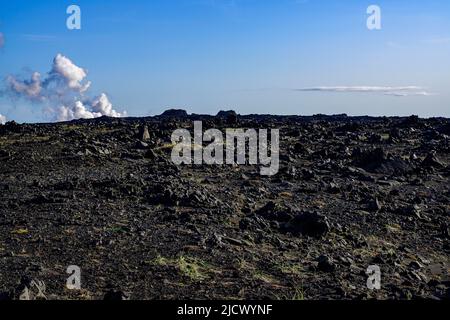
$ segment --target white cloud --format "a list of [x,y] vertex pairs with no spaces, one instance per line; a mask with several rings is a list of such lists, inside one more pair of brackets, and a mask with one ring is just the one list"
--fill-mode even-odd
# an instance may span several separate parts
[[7,81],[11,91],[16,94],[23,95],[27,98],[35,100],[45,100],[50,99],[52,95],[62,96],[71,93],[81,94],[88,90],[91,84],[91,82],[85,80],[87,76],[87,72],[73,63],[70,59],[60,54],[59,54],[54,58],[51,71],[50,71],[45,79],[41,80],[41,74],[38,72],[34,72],[31,77],[31,80],[22,80],[12,76],[7,76]]
[[99,97],[92,99],[87,96],[87,92],[92,82],[86,80],[88,71],[76,65],[68,58],[60,54],[54,58],[51,70],[44,79],[41,79],[41,74],[37,72],[33,73],[30,80],[22,80],[12,76],[7,77],[8,91],[12,95],[21,97],[29,100],[33,102],[45,103],[45,112],[53,115],[57,121],[66,121],[76,119],[89,119],[103,116],[118,117],[122,117],[126,116],[126,112],[118,112],[112,108],[113,106],[106,94],[102,93]]
[[384,94],[386,95],[399,97],[416,96],[431,96],[435,94],[433,94],[425,91],[409,92],[396,92],[392,91],[394,92],[385,92]]
[[68,121],[76,119],[90,119],[97,118],[102,116],[117,117],[124,117],[128,114],[126,112],[120,113],[114,110],[112,105],[108,97],[104,92],[100,95],[92,100],[88,100],[84,102],[79,101],[59,107],[57,111],[57,121]]
[[0,124],[5,124],[7,120],[6,117],[0,114]]
[[402,86],[398,87],[384,86],[331,86],[329,87],[325,86],[320,87],[313,87],[307,88],[295,89],[295,91],[310,92],[332,92],[355,93],[376,93],[386,95],[402,97],[411,96],[428,96],[432,94],[424,90],[424,88],[417,86]]
[[76,119],[91,119],[102,116],[100,113],[94,113],[88,110],[84,104],[80,101],[76,101],[73,105],[67,106],[63,106],[59,107],[58,112],[57,121],[68,121]]
[[19,80],[12,76],[7,76],[7,83],[9,84],[10,88],[14,93],[19,95],[23,95],[32,100],[39,100],[43,98],[41,95],[42,88],[41,77],[40,73],[34,72],[32,75],[30,80]]
[[61,81],[65,82],[70,89],[77,91],[81,93],[85,92],[90,86],[90,82],[83,83],[83,80],[87,77],[87,73],[84,69],[77,66],[68,58],[60,54],[58,54],[54,59],[52,69],[49,74],[50,78],[46,81]]
[[93,111],[102,115],[113,117],[122,117],[126,116],[126,112],[120,113],[114,110],[112,105],[109,99],[105,93],[102,93],[100,96],[95,99],[94,100],[91,105],[92,105],[92,109]]

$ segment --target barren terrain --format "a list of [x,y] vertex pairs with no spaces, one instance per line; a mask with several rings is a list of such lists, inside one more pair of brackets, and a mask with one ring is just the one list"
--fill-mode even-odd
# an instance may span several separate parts
[[[28,286],[30,298],[75,299],[129,298],[134,299],[415,299],[450,299],[449,261],[450,249],[450,121],[446,119],[382,118],[336,116],[292,117],[270,116],[236,116],[228,111],[217,117],[168,113],[164,116],[122,119],[104,118],[53,124],[16,124],[12,122],[0,127],[0,299],[17,299]],[[280,128],[280,172],[272,177],[261,176],[257,166],[174,165],[171,161],[171,133],[178,128],[192,128],[193,120],[203,120],[204,128]],[[70,291],[65,286],[70,264],[81,267],[82,289]],[[381,268],[381,289],[372,291],[366,287],[366,270],[372,264]],[[40,295],[33,282],[46,284]],[[142,134],[147,126],[150,138]]]

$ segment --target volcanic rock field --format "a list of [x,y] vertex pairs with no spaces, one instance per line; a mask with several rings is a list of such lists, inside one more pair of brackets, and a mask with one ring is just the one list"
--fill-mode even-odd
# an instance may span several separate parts
[[[180,111],[172,111],[156,117],[138,118],[102,118],[50,124],[20,124],[9,122],[0,126],[0,299],[165,299],[264,299],[287,300],[349,299],[450,299],[449,259],[450,255],[450,120],[442,118],[422,119],[414,116],[387,118],[332,116],[287,116],[237,115],[232,112],[221,112],[218,116],[190,115]],[[171,160],[171,133],[180,127],[192,130],[194,121],[202,121],[204,128],[229,128],[280,129],[280,168],[277,175],[260,176],[259,165],[175,165]],[[81,269],[81,290],[69,290],[66,286],[68,267],[74,265]],[[367,267],[376,265],[381,270],[381,289],[371,291],[367,286]]]

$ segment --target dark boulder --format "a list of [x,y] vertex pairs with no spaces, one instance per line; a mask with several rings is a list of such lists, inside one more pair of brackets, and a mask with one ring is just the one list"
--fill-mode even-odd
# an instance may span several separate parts
[[188,117],[188,114],[186,110],[180,109],[170,109],[165,111],[160,115],[163,117],[180,118],[184,118]]
[[284,230],[292,233],[297,235],[301,234],[312,237],[316,238],[320,238],[327,234],[330,230],[330,225],[326,216],[313,212],[308,212],[300,214],[296,215],[291,221],[287,222],[284,226]]
[[220,111],[217,115],[216,117],[224,120],[229,124],[236,124],[238,121],[238,116],[236,112],[232,110],[228,110],[230,111]]
[[444,166],[442,162],[437,158],[436,153],[437,152],[430,152],[422,162],[421,165],[426,168],[443,168]]
[[276,221],[281,222],[286,222],[290,221],[293,217],[291,210],[287,208],[284,208],[280,205],[272,201],[270,201],[264,206],[258,210],[257,209],[256,214],[263,217],[268,220]]
[[103,300],[110,301],[116,301],[125,300],[129,300],[129,296],[123,292],[122,291],[118,291],[110,290],[105,295]]
[[414,166],[409,162],[397,156],[397,157],[392,156],[386,153],[383,148],[379,148],[364,150],[358,147],[359,148],[354,149],[352,156],[353,158],[353,165],[361,168],[369,172],[375,173],[388,174],[394,174],[401,175],[406,174],[414,170]]
[[322,271],[323,272],[331,272],[335,271],[336,267],[336,266],[332,259],[327,256],[323,255],[321,255],[317,260],[318,264],[317,266],[318,270]]

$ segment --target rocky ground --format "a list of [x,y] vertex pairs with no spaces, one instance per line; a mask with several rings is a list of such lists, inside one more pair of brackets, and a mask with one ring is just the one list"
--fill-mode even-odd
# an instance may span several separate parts
[[[413,299],[450,299],[449,261],[450,249],[450,120],[442,119],[345,117],[340,116],[288,117],[266,116],[238,116],[228,111],[216,117],[170,112],[160,117],[120,119],[103,118],[54,124],[18,124],[11,122],[0,127],[0,299],[35,298],[60,299],[94,299],[113,298],[152,299]],[[179,127],[192,128],[192,121],[202,119],[205,127],[224,128],[280,128],[281,171],[273,177],[261,177],[257,166],[177,166],[171,163],[170,134]],[[82,290],[68,290],[65,286],[69,264],[81,267]],[[372,264],[381,268],[381,289],[372,291],[366,288],[366,270]]]

